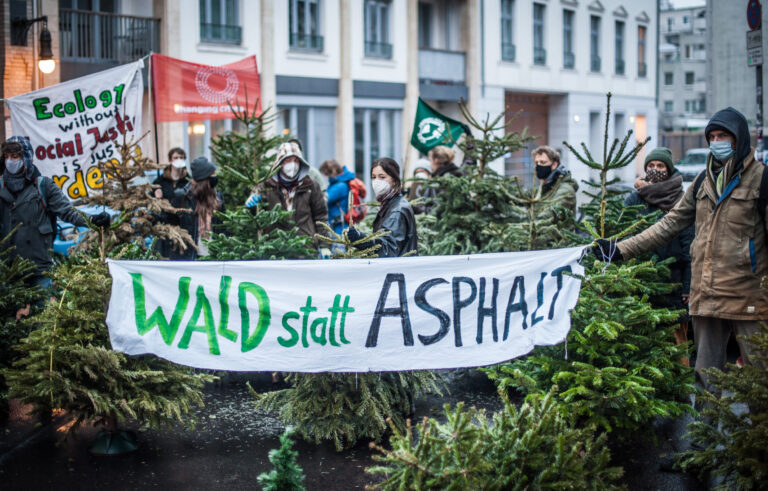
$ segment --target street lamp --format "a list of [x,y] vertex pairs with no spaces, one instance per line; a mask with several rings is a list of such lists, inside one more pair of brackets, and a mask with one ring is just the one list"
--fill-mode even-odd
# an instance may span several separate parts
[[52,40],[51,35],[45,24],[40,33],[39,46],[39,57],[38,66],[41,72],[48,74],[52,73],[55,69],[55,60],[53,59],[52,46]]
[[11,44],[19,46],[27,46],[27,35],[32,25],[37,22],[43,22],[43,27],[41,30],[39,38],[39,57],[38,66],[41,72],[48,74],[55,70],[55,62],[52,51],[52,38],[50,32],[47,28],[47,16],[43,16],[33,19],[29,19],[18,17],[14,18],[11,23]]

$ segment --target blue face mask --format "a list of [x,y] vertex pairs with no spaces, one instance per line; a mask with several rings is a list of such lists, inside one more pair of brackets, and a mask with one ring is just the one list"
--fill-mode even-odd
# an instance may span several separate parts
[[721,162],[725,162],[733,155],[734,151],[731,145],[730,141],[711,141],[709,147],[710,151],[715,159]]

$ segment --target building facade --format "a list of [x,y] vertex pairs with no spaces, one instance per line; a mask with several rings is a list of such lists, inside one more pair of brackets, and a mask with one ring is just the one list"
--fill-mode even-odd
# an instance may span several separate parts
[[[300,137],[310,164],[318,167],[327,158],[336,158],[368,181],[371,160],[388,155],[410,167],[419,155],[408,143],[419,96],[445,115],[460,119],[457,101],[465,99],[471,112],[477,116],[505,114],[510,130],[519,131],[526,126],[538,138],[525,149],[492,163],[497,171],[531,180],[533,169],[530,149],[542,143],[558,148],[577,179],[591,178],[588,168],[571,160],[562,141],[602,148],[606,92],[613,93],[610,137],[622,137],[630,129],[638,140],[657,133],[656,82],[657,5],[653,0],[232,0],[28,0],[25,4],[43,4],[59,18],[48,26],[57,41],[55,52],[61,66],[45,86],[138,57],[152,51],[198,63],[221,65],[255,54],[260,67],[262,104],[280,110],[274,129]],[[211,138],[234,127],[232,120],[158,124],[159,160],[169,147],[186,146],[191,157],[210,154]],[[635,171],[629,168],[621,178],[631,183]]]

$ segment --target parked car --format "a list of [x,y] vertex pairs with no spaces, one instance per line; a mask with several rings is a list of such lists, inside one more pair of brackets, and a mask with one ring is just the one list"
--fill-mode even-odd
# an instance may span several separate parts
[[678,162],[676,168],[682,175],[684,181],[688,182],[692,182],[701,171],[705,169],[709,150],[708,148],[695,148],[687,151],[683,159]]

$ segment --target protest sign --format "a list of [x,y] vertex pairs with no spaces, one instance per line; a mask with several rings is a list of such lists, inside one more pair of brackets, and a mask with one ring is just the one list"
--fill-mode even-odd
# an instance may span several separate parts
[[141,71],[143,64],[141,60],[7,99],[14,136],[27,136],[33,148],[34,163],[43,175],[51,177],[71,200],[90,196],[93,190],[103,186],[102,175],[98,167],[99,162],[117,160],[120,155],[115,143],[134,141],[141,137],[143,85]]
[[571,274],[584,274],[578,262],[582,248],[474,255],[316,261],[169,262],[109,260],[113,284],[107,319],[113,349],[134,355],[152,353],[176,363],[200,368],[240,371],[351,372],[452,368],[495,364],[528,353],[536,345],[552,345],[564,340],[570,328],[570,312],[579,297],[580,281]]
[[[158,54],[152,54],[152,81],[156,122],[233,119],[231,106],[238,111],[247,110],[249,114],[256,108],[259,114],[261,110],[259,75],[255,56],[251,56],[230,64],[219,66],[197,64]],[[247,96],[249,106],[245,106]]]

